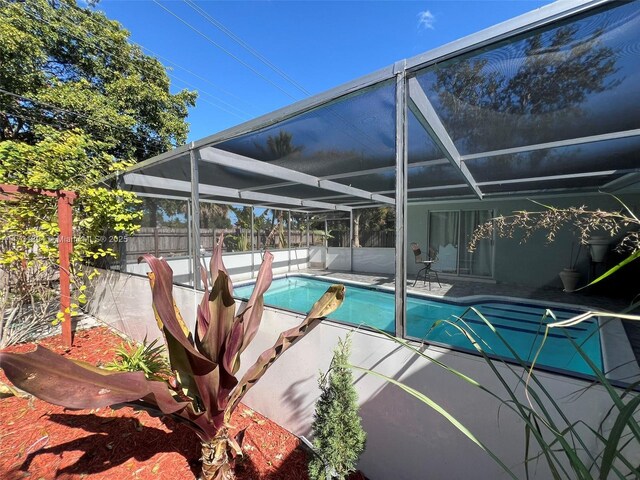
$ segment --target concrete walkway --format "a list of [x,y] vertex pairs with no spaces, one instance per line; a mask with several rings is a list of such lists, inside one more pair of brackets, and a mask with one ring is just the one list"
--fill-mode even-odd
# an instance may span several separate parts
[[[566,293],[559,289],[543,288],[534,288],[522,286],[501,284],[486,280],[453,278],[440,276],[440,286],[432,274],[430,286],[421,279],[412,287],[416,277],[408,278],[408,291],[422,293],[445,298],[458,298],[479,295],[491,295],[512,297],[576,305],[596,310],[622,311],[628,304],[620,299],[589,295],[582,292]],[[367,274],[322,270],[308,270],[304,273],[319,276],[336,278],[365,283],[372,285],[395,288],[395,277],[385,274]]]

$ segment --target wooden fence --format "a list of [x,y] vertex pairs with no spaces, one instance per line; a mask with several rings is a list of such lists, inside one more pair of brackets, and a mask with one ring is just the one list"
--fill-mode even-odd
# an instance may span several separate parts
[[395,247],[395,231],[365,231],[360,231],[360,247],[367,247],[390,248]]
[[[139,256],[144,253],[150,253],[156,256],[171,257],[189,255],[189,232],[187,228],[149,227],[142,227],[136,234],[127,238],[126,245],[127,261],[136,261]],[[218,237],[224,233],[225,239],[223,250],[229,252],[249,251],[251,248],[250,231],[243,229],[200,229],[200,249],[211,252]],[[307,246],[306,231],[292,230],[290,237],[292,248]],[[274,249],[287,248],[288,237],[286,231],[283,240],[276,234],[269,242],[268,247]],[[257,251],[264,248],[269,232],[254,232],[253,239]],[[320,236],[309,233],[309,239],[311,244],[320,239]]]
[[[360,232],[359,237],[360,243],[359,247],[393,248],[395,245],[395,231],[365,231]],[[328,239],[328,246],[333,247],[349,247],[349,231],[332,230],[331,233],[331,238]]]
[[[142,253],[150,253],[158,257],[166,257],[187,256],[189,252],[188,228],[150,227],[142,227],[136,234],[126,239],[127,262],[134,262]],[[200,229],[200,249],[211,252],[217,238],[224,233],[225,237],[224,251],[231,252],[247,251],[251,249],[250,231],[243,229]],[[395,233],[383,231],[365,231],[360,234],[360,247],[393,247],[395,243]],[[349,231],[334,231],[328,242],[330,246],[349,246]],[[298,230],[291,230],[291,248],[307,246],[306,232]],[[269,232],[254,232],[253,239],[257,251],[264,248]],[[273,249],[288,248],[286,230],[283,240],[277,235],[270,240],[268,247]],[[318,232],[309,232],[309,245],[323,245],[323,235]]]

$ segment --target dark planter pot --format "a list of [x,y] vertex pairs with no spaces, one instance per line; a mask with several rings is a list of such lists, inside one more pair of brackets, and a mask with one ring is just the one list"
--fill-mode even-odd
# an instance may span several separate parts
[[577,285],[580,279],[581,274],[577,271],[573,269],[563,269],[559,274],[562,281],[565,292],[571,292],[575,291]]
[[592,262],[598,263],[603,262],[606,254],[609,248],[609,239],[605,237],[591,237],[589,240],[590,253]]

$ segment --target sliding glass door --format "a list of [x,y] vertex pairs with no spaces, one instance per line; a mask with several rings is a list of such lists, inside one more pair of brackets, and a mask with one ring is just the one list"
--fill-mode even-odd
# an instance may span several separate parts
[[479,242],[473,252],[469,252],[468,247],[476,227],[492,218],[492,211],[481,210],[477,211],[461,211],[460,231],[461,247],[459,253],[459,274],[466,275],[492,277],[492,243],[490,239],[484,239]]
[[459,212],[455,211],[445,211],[443,212],[431,212],[429,219],[429,257],[437,262],[431,267],[435,270],[446,273],[457,273],[458,243],[459,245]]
[[493,255],[492,242],[488,238],[479,242],[474,252],[469,252],[468,248],[473,232],[477,226],[489,220],[492,216],[492,212],[488,210],[474,210],[472,211],[437,211],[429,212],[428,225],[428,233],[429,257],[436,260],[432,268],[437,271],[447,273],[471,276],[492,277]]

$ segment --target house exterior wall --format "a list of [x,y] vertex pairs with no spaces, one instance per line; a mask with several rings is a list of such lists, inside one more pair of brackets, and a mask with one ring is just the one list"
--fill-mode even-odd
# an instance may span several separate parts
[[[557,273],[568,266],[573,242],[575,256],[578,246],[578,236],[569,229],[565,229],[556,235],[556,240],[552,243],[547,243],[544,232],[535,233],[526,243],[521,243],[520,238],[496,238],[494,244],[494,278],[497,282],[539,287],[563,288]],[[505,200],[468,201],[454,201],[446,203],[428,204],[410,204],[408,208],[407,235],[407,243],[417,242],[424,251],[427,245],[427,220],[429,211],[464,210],[493,210],[494,216],[502,215],[507,216],[518,210],[538,211],[545,208],[526,199]],[[614,198],[605,194],[596,194],[584,196],[566,196],[535,198],[539,203],[556,207],[585,206],[591,209],[597,209],[619,211],[622,207]],[[588,278],[590,267],[588,247],[582,246],[577,265],[584,282]],[[418,266],[413,262],[413,254],[408,246],[408,275],[416,275]],[[621,197],[629,207],[640,205],[640,196],[636,194]],[[616,243],[612,239],[612,246]]]

